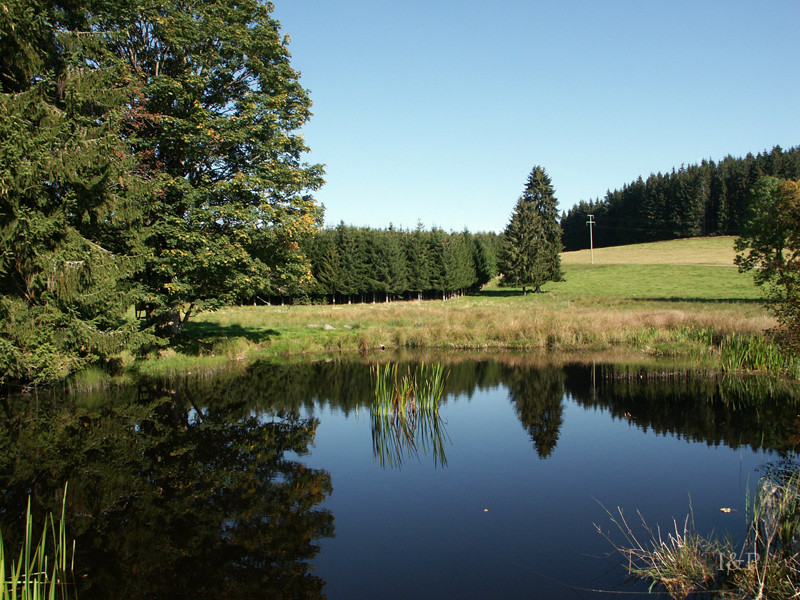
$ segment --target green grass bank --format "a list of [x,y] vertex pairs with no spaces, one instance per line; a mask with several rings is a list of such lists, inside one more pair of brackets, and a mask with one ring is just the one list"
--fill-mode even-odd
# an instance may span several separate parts
[[760,302],[761,294],[749,275],[739,273],[733,263],[733,237],[681,240],[594,250],[593,262],[589,250],[563,254],[565,281],[544,285],[544,293],[522,296],[521,290],[490,285],[476,294],[446,301],[402,302],[342,305],[242,306],[199,315],[188,324],[184,338],[175,346],[138,361],[123,359],[123,366],[140,373],[155,374],[192,369],[215,369],[250,360],[393,351],[521,351],[534,358],[645,361],[666,358],[703,369],[775,370],[784,358],[762,336],[777,324]]

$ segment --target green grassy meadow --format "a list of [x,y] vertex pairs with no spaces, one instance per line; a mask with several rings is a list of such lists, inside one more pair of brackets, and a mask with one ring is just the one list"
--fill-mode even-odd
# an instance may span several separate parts
[[552,292],[575,295],[612,296],[638,300],[705,301],[725,302],[758,301],[761,297],[761,290],[754,286],[751,274],[740,274],[734,264],[733,236],[677,240],[598,249],[593,252],[594,265],[589,250],[564,253],[561,260],[565,271],[565,282],[547,285]]
[[[684,239],[595,249],[593,253],[595,265],[621,264],[678,265],[682,266],[691,265],[733,267],[735,255],[733,246],[736,238],[731,236]],[[588,250],[562,253],[562,264],[567,265],[590,265],[592,252]]]
[[568,264],[564,266],[565,282],[547,284],[546,289],[552,293],[575,296],[582,295],[625,298],[633,300],[710,301],[724,302],[757,301],[761,298],[761,290],[754,286],[751,275],[739,273],[736,267],[664,264],[598,264],[590,265]]
[[495,282],[475,294],[456,299],[345,305],[243,306],[198,315],[189,322],[182,342],[133,365],[135,370],[154,373],[187,369],[213,369],[257,359],[328,356],[349,353],[367,355],[385,352],[475,351],[479,352],[522,351],[526,356],[547,360],[600,358],[610,360],[657,360],[668,358],[711,368],[719,362],[718,347],[724,338],[736,335],[759,336],[777,324],[760,302],[761,293],[748,274],[741,274],[733,265],[733,237],[682,240],[595,250],[593,265],[588,250],[563,254],[565,281],[545,284],[542,293],[523,296],[520,289],[498,287]]

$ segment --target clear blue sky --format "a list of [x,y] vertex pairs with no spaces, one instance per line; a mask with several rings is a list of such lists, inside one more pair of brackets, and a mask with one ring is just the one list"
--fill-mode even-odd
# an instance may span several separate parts
[[326,224],[414,227],[418,221],[447,230],[503,231],[532,166],[539,164],[550,174],[562,211],[646,175],[701,161],[758,152],[779,145],[787,149],[800,143],[800,1],[674,0],[577,1],[371,0],[275,0],[275,16],[291,39],[292,64],[311,93],[314,115],[303,132],[311,151],[306,160],[326,164],[326,184],[315,196],[326,206]]

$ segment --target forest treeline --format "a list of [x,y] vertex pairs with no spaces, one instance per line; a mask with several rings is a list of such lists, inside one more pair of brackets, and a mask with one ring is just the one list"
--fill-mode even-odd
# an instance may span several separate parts
[[495,233],[446,232],[437,228],[426,230],[420,225],[412,231],[394,228],[378,229],[352,226],[341,223],[337,227],[324,229],[300,243],[304,253],[310,259],[313,280],[294,297],[306,300],[339,303],[366,302],[385,302],[401,299],[449,299],[475,289],[489,282],[497,274],[496,261],[500,237]]
[[[413,230],[356,227],[342,224],[307,237],[301,244],[303,254],[310,260],[313,279],[286,292],[285,296],[272,296],[267,301],[288,302],[317,301],[339,303],[387,301],[402,299],[445,299],[479,288],[501,272],[500,256],[504,234],[489,233],[447,232],[437,228],[425,231],[421,225]],[[752,191],[761,177],[770,176],[785,179],[800,179],[800,146],[786,150],[777,145],[770,151],[738,158],[729,156],[718,162],[704,160],[698,165],[683,166],[666,174],[652,174],[607,193],[602,200],[582,201],[560,216],[563,251],[589,248],[588,217],[594,215],[594,246],[601,247],[710,235],[740,235],[745,221],[748,203],[752,201]]]
[[603,198],[580,202],[561,216],[563,249],[567,251],[589,248],[588,215],[594,215],[593,241],[595,248],[708,235],[738,235],[743,221],[750,191],[761,176],[771,176],[783,179],[800,179],[800,146],[785,150],[776,145],[770,152],[765,151],[754,156],[750,153],[743,158],[726,157],[720,161],[703,160],[700,164],[685,166],[667,173],[652,174],[646,179],[639,178],[619,189],[607,192]]

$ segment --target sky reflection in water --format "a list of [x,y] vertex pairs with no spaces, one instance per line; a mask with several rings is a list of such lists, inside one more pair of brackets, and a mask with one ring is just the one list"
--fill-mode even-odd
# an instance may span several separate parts
[[746,488],[759,480],[758,466],[797,449],[800,437],[796,390],[769,380],[697,378],[685,373],[650,373],[587,365],[540,368],[508,360],[449,362],[445,398],[436,414],[412,415],[405,424],[438,424],[445,456],[424,452],[435,445],[411,434],[420,453],[404,453],[400,468],[391,468],[372,444],[382,439],[394,453],[390,437],[373,436],[371,366],[347,361],[302,362],[298,364],[259,363],[213,375],[153,381],[73,396],[49,389],[33,397],[7,398],[0,414],[0,529],[8,548],[19,548],[20,520],[30,495],[37,524],[59,506],[66,481],[70,481],[65,513],[69,536],[76,540],[77,596],[83,600],[110,598],[318,598],[618,598],[592,590],[635,592],[647,589],[625,584],[625,571],[593,523],[611,529],[608,511],[622,506],[634,522],[640,509],[652,526],[672,527],[672,517],[683,520],[691,504],[699,532],[744,534]]
[[[691,507],[699,531],[740,534],[745,530],[745,488],[759,479],[758,466],[777,457],[774,453],[691,441],[642,429],[630,417],[612,417],[609,410],[584,407],[567,395],[563,396],[556,444],[545,459],[522,424],[505,385],[448,397],[440,410],[449,439],[446,443],[447,465],[443,467],[424,453],[405,461],[400,469],[381,466],[372,451],[369,410],[348,416],[328,406],[317,406],[313,412],[321,421],[313,448],[303,462],[331,473],[334,491],[324,504],[335,516],[335,538],[321,540],[321,552],[314,560],[317,575],[326,581],[325,593],[328,598],[533,598],[614,597],[591,590],[644,591],[646,587],[625,584],[620,555],[609,557],[610,545],[595,529],[594,522],[609,530],[612,525],[603,507],[615,512],[619,505],[638,523],[637,508],[651,525],[671,527],[673,517],[682,522]],[[719,511],[723,507],[735,508],[729,515]]]

